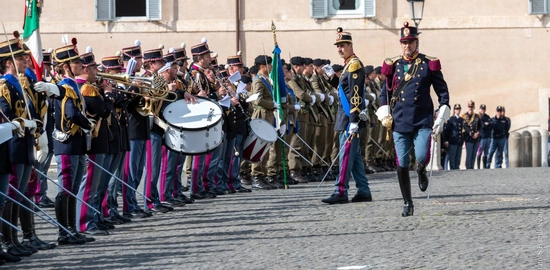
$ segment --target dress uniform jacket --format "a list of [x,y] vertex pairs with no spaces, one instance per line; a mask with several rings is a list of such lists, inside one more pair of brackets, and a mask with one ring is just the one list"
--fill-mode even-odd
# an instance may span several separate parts
[[[144,104],[140,103],[144,101],[143,97],[136,96],[128,102],[127,108],[129,113],[128,112],[129,130],[129,140],[150,140],[150,129],[149,120],[148,116],[144,116],[139,113],[138,108]],[[138,93],[141,91],[136,87],[131,87],[127,90]]]
[[247,113],[249,109],[249,103],[246,102],[246,98],[245,98],[240,94],[238,94],[239,104],[241,108],[237,108],[235,109],[236,119],[236,132],[238,135],[242,135],[247,136],[248,132],[248,125],[247,121],[248,117]]
[[[397,132],[411,132],[421,129],[427,128],[431,129],[433,125],[433,119],[434,107],[430,93],[430,88],[432,85],[439,99],[439,105],[449,105],[449,95],[447,85],[444,80],[439,59],[420,54],[415,58],[407,61],[403,56],[399,56],[385,60],[382,67],[382,72],[387,78],[386,83],[387,91],[382,91],[380,101],[380,105],[385,105],[390,104],[392,108],[393,124],[393,130]],[[398,87],[401,82],[406,83],[404,87],[398,91]],[[393,97],[394,105],[390,102]]]
[[257,100],[253,102],[255,108],[252,117],[254,119],[259,118],[263,119],[267,121],[275,126],[275,117],[274,113],[275,107],[275,101],[271,92],[272,86],[268,78],[261,74],[258,74],[252,84],[252,92],[255,94],[260,94]]
[[87,152],[91,154],[105,154],[109,153],[109,145],[113,137],[109,129],[108,124],[110,120],[111,110],[107,104],[111,100],[104,99],[97,87],[81,79],[77,79],[82,95],[84,98],[86,106],[86,112],[90,118],[95,120],[97,124],[96,123],[95,131],[92,131],[92,136],[91,147]]
[[109,154],[116,154],[122,152],[122,137],[120,121],[116,111],[115,104],[117,100],[118,95],[112,92],[110,93],[104,93],[105,99],[110,100],[110,102],[105,103],[108,107],[110,112],[110,123],[108,123],[108,128],[110,132],[111,136],[109,143]]
[[63,98],[55,101],[55,130],[68,134],[69,136],[64,142],[54,139],[54,155],[82,155],[86,154],[86,136],[82,129],[82,128],[88,130],[91,128],[88,120],[82,112],[83,110],[83,100],[77,84],[73,79],[65,78],[57,84],[64,89],[65,94]]
[[309,105],[312,101],[311,97],[301,85],[302,83],[298,76],[297,75],[293,75],[292,79],[288,81],[288,85],[293,91],[297,100],[300,104],[301,105],[301,109],[299,113],[298,114],[298,119],[302,121],[309,121],[309,116],[306,115],[310,112],[310,105]]
[[[16,118],[24,118],[28,119],[25,109],[25,100],[23,94],[23,90],[18,80],[15,76],[6,73],[0,80],[0,110],[12,121]],[[12,163],[23,164],[34,164],[34,156],[33,152],[34,138],[34,134],[31,134],[29,129],[25,128],[25,136],[20,138],[16,135],[9,141],[10,157]],[[32,107],[29,104],[29,110],[34,111]]]
[[444,126],[444,132],[443,139],[453,145],[462,145],[465,139],[464,129],[465,123],[464,124],[464,119],[455,115],[456,116],[451,116]]
[[340,85],[338,87],[340,104],[339,105],[334,130],[337,131],[342,131],[347,130],[349,123],[359,123],[359,128],[365,128],[367,124],[363,121],[359,121],[359,115],[364,107],[365,87],[364,83],[365,79],[365,74],[362,62],[354,54],[345,61],[346,65],[339,80]]
[[479,115],[475,113],[471,114],[467,112],[462,115],[463,120],[464,118],[465,141],[468,142],[478,142],[480,139],[479,135],[476,139],[474,139],[473,136],[475,133],[480,131],[481,127],[481,123]]
[[130,151],[129,125],[128,111],[127,106],[132,97],[128,94],[124,94],[116,91],[116,90],[112,93],[114,100],[114,109],[115,111],[112,117],[116,118],[119,125],[119,129],[120,151],[125,152]]

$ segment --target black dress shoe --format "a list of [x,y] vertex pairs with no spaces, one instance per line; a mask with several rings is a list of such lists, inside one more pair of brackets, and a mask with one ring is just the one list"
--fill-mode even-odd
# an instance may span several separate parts
[[322,200],[323,203],[334,204],[344,204],[349,202],[347,196],[339,196],[335,194],[332,194],[330,197]]
[[151,210],[155,212],[164,213],[170,212],[169,211],[169,210],[161,205],[156,205],[158,206],[153,207]]
[[225,190],[216,189],[216,191],[214,193],[217,195],[225,195],[227,194]]
[[10,254],[6,252],[1,248],[0,249],[0,259],[5,261],[8,262],[17,262],[21,261],[21,258],[19,256],[15,256]]
[[59,245],[71,245],[84,244],[87,242],[86,239],[78,238],[73,234],[75,236],[71,236],[71,235],[67,233],[62,233],[64,234],[59,235],[58,240],[57,240]]
[[24,246],[28,248],[31,247],[38,250],[47,250],[51,248],[49,244],[46,243],[39,240],[36,236],[32,235],[28,237],[23,239],[22,244]]
[[351,200],[352,203],[359,202],[371,202],[372,200],[372,196],[370,195],[366,195],[356,194]]
[[195,201],[193,199],[189,198],[186,196],[182,194],[183,195],[178,195],[177,199],[181,200],[182,201],[186,204],[191,204]]
[[271,189],[271,185],[270,185],[260,176],[254,176],[253,179],[252,183],[252,187],[258,189],[270,190]]
[[92,242],[96,241],[96,239],[90,236],[87,236],[83,234],[77,233],[79,232],[73,232],[74,237],[78,239],[84,240],[86,242]]
[[238,192],[234,189],[230,189],[226,192],[229,194],[234,194]]
[[236,191],[240,193],[245,193],[252,192],[252,190],[241,186],[242,187],[237,188]]
[[50,198],[46,196],[42,196],[37,204],[39,207],[44,208],[54,208],[55,204]]
[[95,223],[95,224],[98,229],[108,231],[106,230],[111,230],[115,229],[115,226],[111,224],[107,223],[103,221],[102,221]]
[[185,206],[185,203],[182,201],[175,199],[170,199],[164,202],[160,202],[164,205],[162,206],[176,207],[180,207]]
[[113,216],[111,216],[107,218],[104,218],[104,222],[110,224],[115,225],[119,225],[125,223],[121,220],[120,220]]
[[412,201],[407,201],[409,202],[405,202],[402,214],[402,217],[413,216],[414,212],[414,206]]
[[32,252],[26,249],[22,250],[16,245],[13,243],[4,243],[4,247],[7,253],[8,253],[13,256],[20,257],[24,257],[31,256],[32,254]]
[[123,223],[127,223],[132,221],[131,219],[120,215],[119,213],[115,212],[112,217],[116,218],[118,220],[122,221]]
[[209,191],[211,192],[205,192],[206,199],[207,198],[216,198],[217,196],[215,192]]
[[195,193],[190,195],[191,199],[198,200],[205,199],[206,197],[207,196],[203,193],[199,193],[201,192],[197,193],[195,195]]
[[20,243],[15,245],[17,246],[16,247],[20,249],[21,250],[25,251],[29,251],[33,254],[37,253],[38,251],[39,250],[31,246],[25,246]]

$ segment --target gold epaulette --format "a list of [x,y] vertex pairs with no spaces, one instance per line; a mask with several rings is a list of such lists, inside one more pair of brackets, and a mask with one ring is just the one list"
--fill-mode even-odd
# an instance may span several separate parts
[[6,79],[2,78],[1,80],[0,78],[0,97],[2,97],[6,99],[7,103],[11,106],[11,96],[9,88],[7,84],[6,83]]
[[94,86],[88,83],[85,84],[80,88],[82,95],[88,97],[95,97],[100,96],[100,94],[97,87]]
[[431,61],[434,61],[439,60],[437,57],[427,56],[426,54],[425,58]]
[[65,88],[65,97],[75,100],[78,100],[79,98],[75,91],[72,87],[67,84],[61,86],[64,88]]
[[385,63],[388,65],[392,65],[396,62],[402,58],[402,55],[397,55],[399,56],[396,56],[392,58],[387,58],[385,59]]
[[354,72],[361,69],[362,68],[361,65],[360,61],[356,58],[354,58],[349,65],[347,72]]

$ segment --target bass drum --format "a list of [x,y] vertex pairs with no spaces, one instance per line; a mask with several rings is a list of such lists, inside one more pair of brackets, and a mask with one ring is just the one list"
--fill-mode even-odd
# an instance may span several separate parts
[[250,125],[250,130],[249,134],[245,140],[243,153],[242,157],[247,160],[253,163],[261,162],[266,153],[268,152],[272,144],[277,140],[278,136],[276,131],[272,124],[265,120],[260,118],[250,120],[249,127]]
[[169,148],[180,153],[190,155],[199,155],[208,153],[213,151],[222,143],[224,136],[222,128],[223,122],[222,116],[223,112],[220,106],[209,99],[201,97],[197,97],[199,101],[195,104],[188,103],[184,100],[180,100],[173,102],[166,107],[163,112],[164,118],[169,125],[165,133],[164,138],[165,145]]

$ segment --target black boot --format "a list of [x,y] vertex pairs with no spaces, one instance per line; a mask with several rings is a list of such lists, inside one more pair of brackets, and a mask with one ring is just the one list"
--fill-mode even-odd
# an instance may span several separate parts
[[429,181],[426,171],[426,165],[424,164],[417,164],[417,171],[416,169],[418,176],[418,183],[419,187],[422,192],[426,191],[428,187]]
[[79,233],[76,227],[76,198],[71,196],[69,197],[68,198],[68,225],[69,229],[73,234],[76,239],[79,239],[84,241],[85,242],[94,242],[96,238],[86,236]]
[[[69,201],[68,196],[60,192],[55,199],[55,206],[56,218],[59,224],[64,227],[68,228],[69,222],[68,207]],[[79,239],[69,233],[63,229],[59,227],[59,236],[57,241],[59,245],[83,244],[87,241]]]
[[477,155],[476,160],[477,169],[480,169],[481,156],[478,156]]
[[[11,223],[18,227],[17,220],[21,221],[21,225],[23,229],[23,222],[26,221],[23,216],[25,215],[24,214],[28,212],[28,210],[23,208],[16,204],[13,205],[12,215],[12,219],[15,223]],[[29,251],[33,254],[38,252],[38,250],[32,247],[27,247],[22,245],[18,238],[18,233],[16,230],[12,230],[12,238],[13,242],[20,250]],[[27,207],[29,207],[26,205],[31,205],[29,202],[24,199],[20,203]],[[28,208],[32,209],[32,206]],[[21,213],[24,213],[22,217]],[[27,225],[28,227],[28,224],[24,224]]]
[[[20,211],[20,215],[21,227],[23,231],[23,236],[24,234],[22,245],[28,249],[45,250],[49,249],[51,247],[47,244],[42,242],[36,237],[34,228],[33,224],[33,220],[34,214],[29,211],[25,209],[21,208]],[[29,201],[25,200],[21,203],[30,209],[33,207]]]
[[403,217],[410,216],[412,216],[414,212],[414,208],[412,200],[411,189],[410,181],[409,170],[408,168],[398,167],[397,169],[397,173],[400,187],[403,199],[404,199],[404,206],[402,214]]
[[[16,240],[17,240],[17,231],[12,228],[6,224],[2,224],[3,244],[4,248],[8,254],[17,257],[21,257],[28,256],[32,255],[32,252],[26,249],[22,249],[18,247]],[[2,217],[8,222],[17,227],[17,219],[18,215],[14,215],[13,211],[18,211],[18,208],[14,209],[15,202],[7,201],[2,213]],[[13,219],[15,216],[15,222]],[[13,238],[15,234],[15,239]]]

